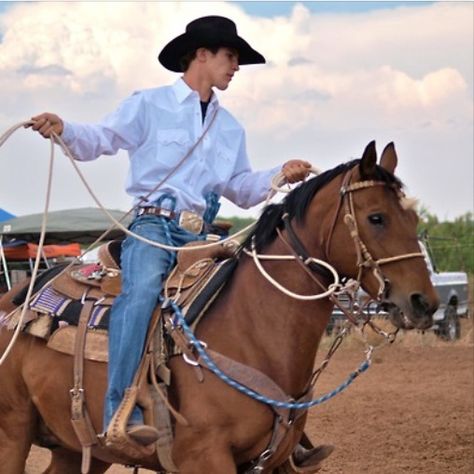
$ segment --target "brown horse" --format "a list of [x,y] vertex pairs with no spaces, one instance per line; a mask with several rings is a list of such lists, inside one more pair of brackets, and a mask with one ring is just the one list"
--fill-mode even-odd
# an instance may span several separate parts
[[[378,166],[374,142],[367,146],[361,159],[341,165],[310,180],[293,190],[283,202],[266,208],[246,244],[254,243],[259,254],[292,255],[287,242],[304,260],[308,255],[329,262],[340,275],[360,280],[364,289],[389,309],[397,326],[404,328],[428,328],[432,323],[431,316],[438,304],[424,260],[420,258],[416,234],[417,217],[413,210],[404,206],[400,181],[393,175],[397,159],[393,144],[387,145]],[[290,298],[262,276],[252,259],[243,253],[232,280],[213,304],[195,334],[212,350],[260,371],[278,384],[285,393],[296,399],[304,392],[311,377],[318,344],[328,322],[333,304],[328,298],[306,301]],[[80,446],[69,420],[70,400],[69,391],[73,384],[72,357],[50,350],[44,340],[22,333],[6,361],[0,368],[0,467],[4,474],[22,474],[31,444],[45,439],[45,429],[56,446],[48,473],[80,473]],[[173,459],[180,473],[215,474],[245,472],[245,464],[260,457],[269,445],[275,416],[269,407],[233,389],[206,369],[204,381],[199,384],[192,368],[180,357],[174,357],[169,364],[172,371],[171,402],[189,422],[188,426],[176,423]],[[298,294],[314,294],[322,291],[309,274],[314,274],[326,287],[332,282],[330,277],[312,264],[305,270],[301,264],[286,260],[261,260],[265,270],[283,286]],[[96,431],[101,432],[102,406],[106,383],[106,366],[102,363],[87,361],[85,365],[84,384],[88,409]],[[265,465],[263,472],[270,473],[286,460],[301,437],[306,418],[305,414],[288,427],[288,433]],[[91,473],[103,473],[112,463],[137,464],[133,460],[115,457],[102,448],[94,448]],[[141,460],[142,467],[160,470],[155,457]],[[4,349],[12,333],[4,330],[0,334],[0,352]],[[0,312],[12,309],[8,293],[0,302]]]

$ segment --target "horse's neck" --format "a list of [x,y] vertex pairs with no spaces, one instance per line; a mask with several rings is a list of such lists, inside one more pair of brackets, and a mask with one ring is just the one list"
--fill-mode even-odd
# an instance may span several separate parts
[[[297,300],[281,292],[263,278],[250,258],[244,256],[232,282],[214,307],[208,322],[203,327],[203,338],[211,347],[264,372],[275,380],[289,394],[296,395],[304,388],[312,371],[317,347],[327,324],[332,305],[327,299],[309,302]],[[262,261],[268,272],[284,286],[296,293],[305,294],[313,294],[322,292],[297,264],[287,261]],[[268,247],[265,253],[282,255],[290,253],[278,240]]]

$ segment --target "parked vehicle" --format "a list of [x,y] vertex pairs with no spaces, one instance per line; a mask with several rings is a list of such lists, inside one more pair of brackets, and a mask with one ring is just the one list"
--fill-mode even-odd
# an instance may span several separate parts
[[447,340],[455,340],[461,337],[460,323],[459,318],[468,317],[468,278],[466,272],[438,272],[429,251],[429,247],[420,242],[421,249],[424,254],[433,285],[438,293],[440,300],[440,306],[433,316],[434,324],[433,328],[438,335]]
[[[438,272],[434,263],[428,247],[424,242],[419,241],[420,247],[423,254],[430,274],[431,280],[440,298],[440,304],[438,310],[434,313],[433,318],[434,323],[431,329],[441,338],[452,341],[461,338],[461,331],[460,318],[465,318],[469,317],[468,306],[468,278],[466,272]],[[335,307],[329,324],[327,330],[329,334],[346,319],[339,309]],[[369,312],[372,316],[375,314],[379,317],[384,317],[388,316],[373,303],[367,307]],[[361,289],[356,298],[356,305],[363,301],[367,301],[368,295]],[[347,309],[349,305],[349,299],[343,295],[338,299]]]

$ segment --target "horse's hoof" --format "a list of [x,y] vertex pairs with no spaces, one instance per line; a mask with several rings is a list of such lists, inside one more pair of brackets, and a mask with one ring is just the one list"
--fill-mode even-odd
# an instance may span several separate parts
[[155,427],[142,424],[144,425],[133,425],[127,428],[127,435],[131,437],[135,442],[143,446],[146,446],[153,443],[157,441],[159,437],[159,433]]
[[320,468],[320,463],[330,455],[334,451],[335,447],[331,445],[322,445],[309,449],[307,449],[300,444],[298,444],[295,449],[293,453],[293,461],[296,467],[301,468],[311,468],[316,470]]

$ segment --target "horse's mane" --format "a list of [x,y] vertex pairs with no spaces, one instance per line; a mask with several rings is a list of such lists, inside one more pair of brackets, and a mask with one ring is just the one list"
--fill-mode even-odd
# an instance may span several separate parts
[[[345,163],[341,164],[332,169],[326,171],[303,183],[290,192],[281,203],[266,206],[251,232],[242,244],[242,248],[250,248],[251,242],[254,238],[257,252],[276,238],[276,228],[283,226],[282,217],[284,213],[288,213],[290,220],[294,218],[299,222],[303,222],[307,209],[316,193],[337,176],[351,169],[360,163],[360,159],[356,159]],[[375,179],[400,188],[402,187],[401,181],[391,173],[377,164],[376,169]]]

